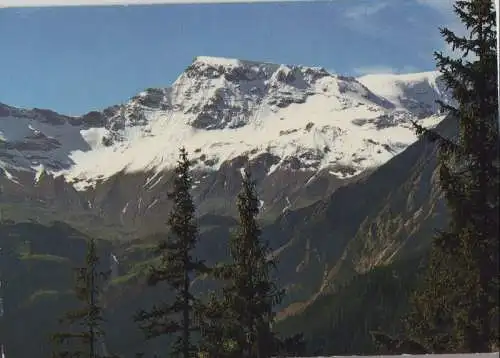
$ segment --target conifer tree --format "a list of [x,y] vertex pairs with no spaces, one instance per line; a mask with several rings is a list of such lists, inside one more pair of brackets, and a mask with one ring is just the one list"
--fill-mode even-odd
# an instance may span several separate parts
[[306,355],[306,342],[303,333],[297,333],[291,336],[283,338],[285,339],[276,338],[276,352],[278,356],[294,357],[298,357]]
[[77,299],[82,303],[82,307],[68,312],[62,317],[61,322],[69,323],[69,331],[65,332],[59,332],[52,335],[52,339],[59,349],[52,355],[55,357],[77,357],[104,358],[104,355],[99,353],[99,344],[105,336],[101,326],[104,321],[103,314],[103,309],[99,301],[100,292],[105,280],[109,276],[107,272],[98,271],[99,259],[97,252],[96,241],[90,238],[87,243],[85,266],[76,269],[75,292]]
[[170,304],[166,300],[148,312],[142,310],[138,312],[136,319],[148,339],[164,335],[178,335],[171,354],[185,358],[194,357],[197,353],[197,348],[192,337],[192,333],[200,330],[197,312],[201,310],[201,304],[191,291],[191,284],[197,274],[206,271],[203,262],[192,257],[198,238],[198,231],[195,221],[195,207],[190,192],[192,180],[187,152],[183,147],[180,151],[179,161],[175,170],[174,191],[168,195],[173,201],[173,206],[168,221],[170,232],[169,238],[159,243],[157,252],[162,260],[157,267],[151,267],[148,279],[148,285],[156,285],[162,282],[167,283],[176,295]]
[[440,30],[446,42],[463,55],[458,58],[452,58],[441,53],[435,54],[438,66],[458,105],[454,107],[440,103],[458,123],[458,138],[447,138],[432,130],[425,129],[414,122],[419,134],[438,143],[440,184],[450,213],[450,220],[447,228],[435,237],[430,254],[430,262],[422,287],[414,296],[413,309],[407,321],[409,334],[433,352],[486,352],[498,345],[498,315],[499,263],[498,259],[499,219],[499,151],[495,13],[493,0],[456,1],[454,9],[468,31],[468,36],[460,37],[445,27]]
[[409,354],[414,355],[429,354],[428,350],[419,343],[413,340],[409,339],[404,339],[394,338],[382,332],[372,331],[371,330],[370,334],[374,342],[382,354]]
[[[202,314],[201,327],[200,358],[238,358],[238,351],[234,337],[238,334],[238,322],[234,321],[232,315],[228,315],[227,306],[223,300],[214,292],[210,292]],[[218,269],[215,267],[214,272]]]
[[276,350],[276,340],[271,328],[274,318],[273,307],[281,301],[283,292],[278,289],[271,276],[272,271],[275,266],[268,243],[261,240],[261,231],[257,222],[257,216],[259,212],[259,203],[253,182],[247,169],[243,178],[241,191],[238,197],[239,226],[237,234],[230,238],[229,247],[231,262],[220,267],[214,269],[215,275],[224,280],[224,286],[222,290],[222,297],[213,311],[219,314],[211,331],[224,346],[224,352],[216,352],[222,357],[269,358]]

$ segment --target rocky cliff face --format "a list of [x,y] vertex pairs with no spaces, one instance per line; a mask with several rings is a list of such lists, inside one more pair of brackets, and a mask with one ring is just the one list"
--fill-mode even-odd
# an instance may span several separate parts
[[[227,251],[226,240],[235,224],[235,198],[240,188],[242,167],[249,165],[257,184],[261,201],[263,236],[269,240],[279,263],[278,281],[287,291],[280,317],[315,305],[320,294],[333,291],[348,278],[401,258],[417,256],[427,248],[433,229],[441,225],[446,213],[436,182],[435,145],[416,139],[409,120],[416,120],[427,126],[437,125],[447,136],[453,135],[451,121],[440,114],[434,99],[449,100],[436,73],[367,76],[355,79],[331,74],[323,69],[201,57],[196,59],[170,88],[148,89],[123,104],[77,117],[69,117],[47,110],[26,110],[0,104],[0,219],[47,221],[59,219],[82,231],[99,234],[102,239],[122,239],[140,235],[141,239],[130,241],[106,240],[106,255],[116,254],[120,261],[116,291],[108,291],[113,322],[121,330],[112,330],[111,341],[127,353],[136,349],[127,337],[138,337],[127,314],[151,301],[137,278],[150,256],[148,249],[158,236],[143,236],[164,229],[170,205],[166,193],[172,181],[172,169],[180,146],[186,146],[195,164],[193,193],[200,217],[200,243],[197,254],[210,264],[224,258]],[[12,351],[43,346],[46,323],[70,302],[67,297],[69,265],[83,250],[68,237],[76,235],[74,229],[61,225],[16,224],[4,222],[0,226],[4,239],[3,273],[10,270],[9,327]],[[36,254],[27,261],[25,255],[4,245],[19,246],[21,237],[33,242]],[[35,324],[28,335],[40,345],[26,346],[25,319]]]
[[[287,298],[293,303],[282,314],[287,315],[298,311],[312,303],[320,294],[333,292],[354,275],[366,273],[377,267],[384,266],[399,260],[408,261],[424,255],[429,246],[436,229],[443,228],[446,223],[447,211],[440,191],[436,158],[437,146],[423,138],[408,147],[405,151],[357,182],[340,188],[328,197],[307,207],[281,215],[275,222],[265,228],[264,236],[273,242],[278,256],[281,284],[290,290]],[[448,117],[435,128],[443,135],[452,139],[456,134],[456,121]]]
[[87,223],[104,222],[122,227],[126,231],[155,230],[164,225],[165,214],[169,207],[165,192],[171,181],[171,172],[180,146],[186,146],[195,165],[195,185],[192,191],[201,214],[234,215],[234,199],[239,189],[241,170],[248,162],[257,181],[264,217],[271,220],[288,210],[301,208],[325,197],[344,184],[360,178],[398,154],[416,140],[410,120],[417,120],[430,127],[443,120],[434,101],[448,98],[436,72],[405,75],[376,75],[354,78],[332,74],[321,68],[263,63],[199,56],[169,88],[145,90],[125,103],[78,117],[70,117],[39,109],[26,110],[0,105],[0,181],[4,203],[37,203],[29,209],[34,215],[51,216],[46,210],[89,217]]

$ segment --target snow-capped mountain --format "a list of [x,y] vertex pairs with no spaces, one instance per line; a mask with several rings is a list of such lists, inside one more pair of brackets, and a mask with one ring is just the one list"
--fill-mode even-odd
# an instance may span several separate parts
[[[196,164],[197,176],[195,196],[201,204],[211,202],[206,208],[214,209],[214,200],[228,200],[238,190],[240,170],[248,158],[255,172],[265,209],[279,211],[321,198],[333,190],[344,181],[383,164],[417,139],[409,120],[419,120],[424,126],[433,126],[443,119],[435,100],[449,101],[437,71],[404,75],[372,75],[356,78],[332,74],[322,68],[273,64],[211,57],[198,57],[169,88],[145,90],[125,103],[78,117],[68,117],[44,109],[23,110],[0,104],[0,183],[18,188],[40,184],[41,177],[55,181],[73,196],[80,196],[87,209],[110,205],[112,186],[113,215],[120,220],[134,207],[134,216],[145,213],[163,200],[155,186],[169,181],[165,174],[175,164],[179,147],[185,146]],[[217,211],[227,213],[227,203],[217,203]]]

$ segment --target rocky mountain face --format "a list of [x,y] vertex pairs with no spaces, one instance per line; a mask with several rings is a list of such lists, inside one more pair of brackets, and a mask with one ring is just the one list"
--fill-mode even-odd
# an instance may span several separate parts
[[[288,288],[291,305],[282,315],[294,314],[315,301],[319,295],[335,292],[337,288],[352,277],[399,260],[403,260],[424,254],[428,248],[435,229],[443,227],[447,213],[439,188],[436,161],[436,145],[421,139],[362,180],[340,188],[325,199],[307,207],[283,215],[265,229],[264,234],[276,244],[280,265],[282,285]],[[436,129],[451,139],[456,133],[456,122],[447,117]]]
[[[343,186],[319,202],[297,210],[286,211],[272,223],[263,227],[264,237],[270,240],[278,261],[278,281],[287,292],[279,317],[278,332],[289,334],[304,332],[310,343],[311,354],[322,348],[330,353],[355,354],[374,354],[367,329],[381,328],[394,331],[407,304],[408,293],[414,283],[420,259],[425,254],[434,228],[442,227],[446,214],[437,186],[435,154],[436,146],[423,140],[419,140],[404,151],[362,179]],[[0,279],[4,282],[2,294],[6,309],[0,328],[11,355],[49,357],[51,349],[46,332],[58,329],[56,317],[75,303],[71,296],[71,268],[81,262],[84,242],[81,233],[66,225],[13,224],[4,222],[0,227],[1,246]],[[110,253],[119,260],[114,276],[105,292],[107,323],[107,345],[111,351],[132,358],[137,351],[152,353],[168,341],[146,342],[131,318],[132,313],[155,302],[166,292],[146,287],[143,275],[152,259],[150,248],[157,238],[151,237],[129,242],[101,241],[103,265],[111,264]],[[198,256],[212,263],[224,258],[225,247],[229,232],[236,224],[233,218],[205,214],[200,220],[201,234]],[[448,117],[438,125],[437,130],[450,137],[454,134],[454,121]],[[356,337],[354,345],[340,343],[324,346],[324,342],[330,342],[333,331],[340,337]],[[340,326],[331,327],[341,317]],[[28,337],[33,344],[25,345]],[[197,290],[203,288],[198,281]]]
[[[424,140],[418,140],[403,152],[379,168],[364,180],[338,190],[325,200],[302,210],[295,225],[284,228],[276,222],[266,231],[268,235],[292,238],[281,255],[283,265],[290,257],[295,259],[287,269],[290,276],[282,278],[295,299],[281,314],[276,330],[284,334],[303,332],[308,344],[309,354],[340,355],[374,355],[382,353],[373,342],[370,331],[381,330],[398,336],[401,332],[404,319],[411,306],[410,297],[427,265],[429,247],[436,230],[446,228],[448,212],[439,189],[438,169],[436,158],[437,146]],[[457,122],[448,116],[435,129],[449,139],[457,139]]]
[[[156,293],[143,289],[140,278],[151,259],[150,246],[158,238],[149,234],[163,230],[170,205],[166,192],[172,181],[172,170],[180,145],[186,147],[195,163],[193,193],[198,209],[201,238],[198,255],[210,263],[223,259],[230,231],[235,225],[235,199],[240,187],[241,169],[248,164],[256,180],[262,206],[263,236],[269,240],[278,260],[278,281],[288,291],[279,316],[291,332],[296,328],[285,318],[295,314],[299,322],[306,309],[318,312],[327,295],[358,274],[370,273],[374,268],[400,261],[409,265],[427,249],[433,229],[442,225],[446,212],[437,185],[435,145],[416,138],[409,120],[416,120],[449,136],[454,136],[454,121],[441,115],[434,100],[450,101],[436,72],[405,75],[372,75],[354,79],[331,74],[320,68],[267,64],[245,61],[200,57],[167,89],[148,89],[125,103],[78,117],[67,117],[48,110],[24,110],[0,104],[0,164],[2,260],[0,272],[9,284],[5,287],[6,317],[0,328],[8,327],[9,347],[21,356],[50,356],[42,328],[71,303],[69,268],[81,258],[83,239],[76,245],[66,237],[78,237],[81,232],[98,234],[103,240],[105,256],[116,255],[120,264],[105,294],[110,321],[109,347],[115,352],[141,352],[142,337],[129,317],[136,310],[154,301]],[[44,226],[34,223],[16,224],[5,220],[42,222],[58,219],[71,225]],[[367,305],[353,305],[352,312],[361,312]],[[18,322],[33,321],[31,331]],[[27,348],[26,336],[36,343]],[[393,274],[386,269],[384,280]],[[135,240],[108,240],[139,237]],[[33,245],[24,248],[26,239]]]
[[361,178],[399,153],[416,140],[410,120],[417,120],[430,127],[443,120],[434,101],[448,97],[436,72],[405,75],[373,75],[357,78],[334,75],[321,68],[272,64],[199,56],[169,88],[148,89],[123,104],[88,113],[80,117],[71,117],[40,109],[24,110],[0,104],[0,179],[3,201],[9,204],[3,215],[15,219],[27,217],[41,221],[58,215],[67,221],[73,221],[85,228],[108,226],[120,228],[120,235],[145,234],[161,229],[170,206],[165,194],[172,178],[172,169],[180,146],[186,146],[195,164],[193,195],[198,205],[199,215],[234,216],[235,210],[234,199],[239,189],[242,168],[248,163],[258,184],[264,217],[269,223],[286,211],[305,207],[327,196],[343,185]]

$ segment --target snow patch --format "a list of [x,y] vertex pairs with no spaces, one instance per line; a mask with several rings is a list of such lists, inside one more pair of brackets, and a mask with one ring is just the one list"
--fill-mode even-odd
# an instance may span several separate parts
[[314,182],[314,178],[315,180],[317,176],[316,174],[312,174],[314,175],[310,175],[312,176],[306,181],[305,186],[309,185],[313,180]]
[[[340,165],[349,167],[352,171],[346,173],[331,169],[330,174],[346,178],[385,163],[417,139],[409,119],[419,119],[424,126],[434,126],[445,117],[438,114],[433,100],[446,96],[436,72],[405,75],[371,75],[355,78],[333,75],[320,68],[262,63],[234,59],[200,56],[174,83],[170,88],[162,90],[162,108],[147,107],[150,92],[144,91],[124,105],[121,111],[108,116],[101,127],[88,128],[88,124],[71,124],[65,119],[55,124],[37,119],[38,114],[4,117],[0,122],[0,139],[22,149],[7,150],[7,154],[15,159],[8,163],[35,172],[35,181],[42,165],[49,174],[62,175],[78,190],[84,190],[120,172],[155,171],[143,186],[149,191],[162,180],[161,171],[175,167],[178,157],[178,150],[182,145],[191,153],[200,153],[194,168],[204,170],[218,170],[224,162],[247,153],[252,159],[266,152],[282,159],[269,167],[268,176],[277,170],[286,158],[297,158],[299,170],[316,172],[322,169]],[[37,164],[28,159],[37,156]]]
[[7,170],[4,168],[3,167],[3,171],[4,173],[6,178],[12,182],[17,183],[15,184],[22,185],[19,182],[17,177],[16,177]]
[[45,175],[45,169],[43,165],[42,164],[38,164],[40,165],[30,167],[35,171],[34,183],[37,184],[40,180],[40,179],[44,173]]
[[146,210],[148,210],[155,206],[158,202],[158,199],[155,198],[152,203],[148,205]]
[[221,57],[201,56],[197,56],[195,62],[207,64],[213,66],[239,66],[241,63],[241,61],[237,59],[225,58]]
[[290,201],[288,196],[285,197],[286,202],[286,206],[283,208],[282,213],[284,213],[290,210],[292,206],[291,202]]
[[90,147],[92,149],[97,149],[105,147],[103,140],[105,138],[109,136],[110,132],[105,128],[89,128],[91,129],[81,130],[80,132],[82,137],[87,143]]
[[111,257],[114,263],[119,264],[119,261],[116,255],[112,253],[111,252]]
[[146,182],[143,187],[147,190],[151,190],[152,189],[160,182],[163,177],[161,172],[157,172],[150,177],[146,179]]

